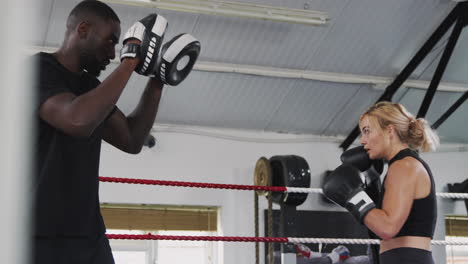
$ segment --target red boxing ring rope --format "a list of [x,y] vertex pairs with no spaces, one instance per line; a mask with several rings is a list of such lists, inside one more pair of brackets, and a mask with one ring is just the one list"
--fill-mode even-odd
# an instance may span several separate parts
[[[192,182],[170,181],[157,180],[137,179],[106,177],[101,177],[98,179],[102,182],[123,183],[132,184],[155,185],[186,187],[206,188],[219,189],[247,190],[269,191],[276,192],[304,193],[323,193],[322,189],[316,188],[303,188],[297,187],[275,186],[265,186],[247,185],[225,184],[204,183]],[[436,196],[441,198],[460,199],[468,199],[468,193],[447,193],[437,192]]]
[[284,243],[289,241],[288,238],[274,237],[248,237],[226,236],[180,236],[158,235],[147,234],[145,235],[131,235],[111,234],[107,234],[108,239],[120,239],[143,240],[182,240],[205,241],[217,241],[240,242],[275,242]]
[[133,184],[156,185],[170,186],[189,187],[205,188],[222,189],[250,190],[257,190],[279,192],[283,192],[287,191],[287,187],[275,186],[266,186],[244,185],[224,184],[202,183],[192,182],[170,181],[157,180],[137,179],[120,178],[110,177],[102,177],[102,176],[98,178],[101,182],[124,183]]

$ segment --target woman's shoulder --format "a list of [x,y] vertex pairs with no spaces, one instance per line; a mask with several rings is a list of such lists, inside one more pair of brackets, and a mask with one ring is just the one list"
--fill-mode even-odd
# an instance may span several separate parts
[[424,169],[423,165],[419,161],[413,157],[408,156],[394,162],[389,166],[387,176],[387,181],[391,179],[408,181],[415,180],[420,172],[421,169]]

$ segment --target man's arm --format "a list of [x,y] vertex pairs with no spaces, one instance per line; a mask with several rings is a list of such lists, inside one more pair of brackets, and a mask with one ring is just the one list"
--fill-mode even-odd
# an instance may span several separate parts
[[114,107],[119,98],[131,75],[139,62],[139,58],[127,58],[99,85],[94,89],[82,95],[78,96],[71,93],[60,93],[49,98],[39,107],[39,115],[44,121],[70,135],[75,136],[87,137],[92,134],[96,127],[107,117]]
[[163,83],[155,78],[151,78],[148,82],[138,105],[134,111],[127,117],[118,109],[110,118],[106,120],[104,132],[104,140],[114,146],[128,153],[136,154],[140,152],[147,136],[154,123],[158,109],[159,104],[162,93]]

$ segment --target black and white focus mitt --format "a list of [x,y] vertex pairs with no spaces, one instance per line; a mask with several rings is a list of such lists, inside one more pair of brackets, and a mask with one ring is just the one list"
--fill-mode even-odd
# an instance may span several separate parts
[[155,72],[153,76],[170,85],[175,86],[177,85],[185,79],[191,71],[199,55],[201,47],[200,42],[191,35],[186,33],[178,35],[168,42],[164,44],[161,50],[161,57]]
[[[133,24],[125,34],[123,40],[124,47],[121,49],[120,58],[121,61],[126,58],[134,58],[139,57],[141,60],[135,71],[141,75],[150,76],[155,72],[155,68],[158,67],[158,60],[164,35],[167,28],[167,20],[162,16],[155,14],[151,14]],[[126,42],[131,39],[136,39],[141,41],[140,45],[133,43],[128,43]]]

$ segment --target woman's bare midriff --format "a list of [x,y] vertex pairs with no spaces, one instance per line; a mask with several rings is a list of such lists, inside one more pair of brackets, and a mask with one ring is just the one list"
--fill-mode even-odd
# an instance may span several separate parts
[[397,248],[406,247],[417,248],[426,250],[431,251],[431,238],[427,237],[409,236],[402,236],[404,237],[399,237],[387,240],[382,240],[380,244],[380,253],[382,253],[389,250]]

